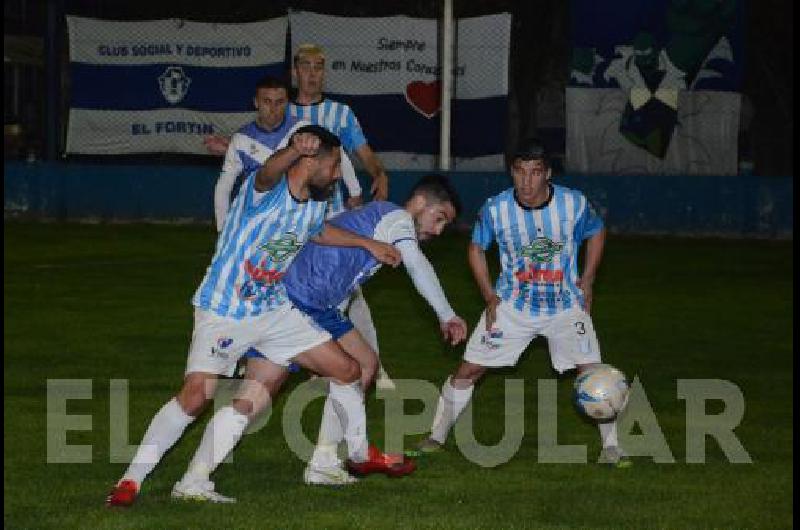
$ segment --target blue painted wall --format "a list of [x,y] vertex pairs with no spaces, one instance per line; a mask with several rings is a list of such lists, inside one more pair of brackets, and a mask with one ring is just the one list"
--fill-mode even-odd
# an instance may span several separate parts
[[[617,233],[650,234],[711,235],[791,238],[793,229],[793,179],[789,177],[722,176],[562,176],[554,178],[558,183],[583,190],[605,218],[610,230]],[[6,162],[4,169],[4,209],[6,217],[15,216],[30,218],[124,220],[183,220],[211,223],[213,187],[218,173],[217,168],[200,166],[160,166]],[[501,173],[475,173],[453,172],[450,177],[460,192],[464,208],[461,220],[470,224],[485,198],[512,185],[509,176]],[[402,202],[422,172],[391,172],[390,200]],[[368,190],[368,180],[362,175],[362,186]]]

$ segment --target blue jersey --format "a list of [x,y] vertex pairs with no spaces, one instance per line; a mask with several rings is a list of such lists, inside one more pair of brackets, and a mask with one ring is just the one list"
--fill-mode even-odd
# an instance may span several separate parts
[[481,210],[473,231],[472,242],[487,250],[495,240],[498,244],[502,271],[495,285],[496,293],[501,299],[512,303],[517,310],[528,312],[533,316],[553,315],[583,302],[583,294],[576,284],[579,275],[577,259],[581,242],[599,232],[603,226],[603,222],[580,191],[552,184],[550,199],[541,207],[529,208],[518,203],[513,187],[488,199]]
[[[304,105],[293,102],[289,104],[289,114],[294,118],[325,127],[339,138],[345,150],[351,156],[358,148],[367,143],[357,118],[348,105],[327,99],[322,99],[319,103]],[[334,194],[329,200],[328,217],[330,218],[345,210],[341,180],[337,182]]]
[[266,159],[280,147],[300,121],[288,112],[279,126],[272,130],[267,130],[260,127],[255,120],[240,128],[232,137],[223,166],[223,172],[232,172],[236,175],[248,175],[253,171],[261,167]]
[[254,188],[256,171],[249,174],[232,205],[218,240],[215,253],[203,279],[192,300],[193,305],[225,317],[237,319],[255,316],[276,308],[286,302],[285,291],[279,281],[297,253],[309,238],[320,232],[323,227],[326,203],[310,200],[300,201],[291,196],[286,175],[268,192],[258,195]]
[[[337,306],[349,297],[358,285],[362,284],[378,270],[380,263],[367,251],[360,248],[327,246],[309,242],[299,253],[284,277],[284,284],[291,300],[306,308],[321,310]],[[345,212],[330,220],[330,224],[357,234],[392,244],[405,239],[416,239],[413,221],[408,213],[393,203],[382,201],[374,201],[361,208]]]

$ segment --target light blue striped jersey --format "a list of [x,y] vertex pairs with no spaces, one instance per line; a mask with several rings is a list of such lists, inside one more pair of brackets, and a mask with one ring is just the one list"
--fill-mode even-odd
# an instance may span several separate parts
[[277,150],[281,143],[298,123],[298,119],[286,112],[283,122],[273,130],[267,130],[260,127],[255,120],[238,129],[231,139],[232,148],[229,147],[223,166],[223,171],[233,171],[235,175],[248,175],[253,171],[261,167],[266,159]]
[[501,266],[501,272],[495,286],[497,295],[503,300],[511,302],[517,310],[528,312],[533,316],[553,315],[583,302],[583,294],[576,284],[578,277],[578,253],[581,242],[599,232],[604,223],[580,191],[557,185],[551,185],[550,199],[539,208],[527,208],[517,201],[513,187],[488,199],[481,209],[473,231],[472,242],[487,250],[495,240],[498,244]]
[[[289,298],[309,308],[322,310],[337,306],[349,297],[356,288],[367,280],[380,268],[380,264],[371,253],[361,248],[329,246],[309,242],[299,253],[283,278]],[[417,240],[413,220],[407,211],[390,202],[382,201],[372,201],[366,205],[343,213],[330,221],[332,225],[359,235],[392,244],[405,240]]]
[[[336,135],[340,140],[344,148],[351,157],[356,150],[367,142],[356,116],[348,105],[324,98],[320,102],[306,105],[293,102],[289,103],[289,114],[296,119],[307,121],[314,125],[321,125]],[[329,204],[327,217],[332,218],[345,210],[342,186],[344,186],[340,179],[336,184],[334,193],[328,202]]]
[[203,279],[192,299],[193,305],[225,317],[240,319],[275,309],[286,302],[285,288],[279,281],[297,253],[309,238],[319,233],[323,229],[326,201],[300,201],[291,196],[286,175],[269,191],[257,199],[254,184],[256,171],[248,175],[232,205],[218,239],[215,253]]

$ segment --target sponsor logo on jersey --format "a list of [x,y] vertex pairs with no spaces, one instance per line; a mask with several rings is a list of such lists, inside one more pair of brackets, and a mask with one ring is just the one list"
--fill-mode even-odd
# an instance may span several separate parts
[[487,347],[488,349],[495,350],[500,348],[500,341],[503,337],[503,332],[498,328],[493,327],[492,329],[485,333],[481,337],[481,343]]
[[211,350],[211,357],[218,357],[222,359],[228,359],[229,353],[225,350],[233,344],[233,339],[229,337],[222,337],[218,338],[215,346]]
[[519,282],[530,283],[535,283],[558,284],[562,282],[564,275],[562,269],[550,270],[534,268],[532,268],[515,272],[515,277]]
[[274,269],[266,268],[267,258],[263,258],[259,265],[255,265],[248,259],[244,262],[244,267],[248,277],[238,288],[239,297],[254,303],[265,303],[272,308],[276,307],[284,301],[284,296],[282,292],[278,287],[278,283],[285,273]]
[[284,275],[284,273],[280,271],[266,268],[266,259],[262,260],[259,265],[254,265],[248,258],[244,264],[245,271],[253,281],[271,284],[275,283],[281,279]]
[[284,261],[297,252],[302,246],[294,233],[288,233],[278,238],[271,240],[259,246],[259,250],[265,251],[271,257],[273,261],[280,262]]
[[552,261],[555,255],[561,251],[564,245],[563,243],[557,242],[545,237],[538,237],[532,242],[521,249],[520,254],[523,257],[529,258],[538,263],[547,263]]

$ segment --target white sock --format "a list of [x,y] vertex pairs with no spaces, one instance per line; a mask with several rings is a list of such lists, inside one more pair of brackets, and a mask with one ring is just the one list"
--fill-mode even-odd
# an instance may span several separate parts
[[336,412],[332,399],[329,395],[325,402],[318,438],[312,457],[309,463],[315,467],[338,467],[342,464],[337,454],[339,444],[344,438],[344,432],[341,420]]
[[341,422],[348,451],[348,457],[355,462],[364,462],[367,458],[367,451],[368,445],[366,429],[366,421],[363,391],[359,382],[343,385],[331,381],[328,399],[332,401],[332,405]]
[[121,480],[132,480],[140,485],[146,477],[154,468],[165,454],[177,441],[182,435],[186,428],[193,422],[195,418],[185,413],[174,397],[162,407],[153,418],[140,444],[134,457]]
[[440,443],[444,443],[451,428],[469,402],[473,393],[474,385],[470,385],[467,389],[459,389],[452,386],[450,376],[443,385],[432,427],[430,438]]
[[234,448],[241,438],[248,424],[248,417],[229,405],[219,409],[212,418],[207,425],[200,443],[183,479],[184,482],[195,481],[207,481],[210,475]]
[[603,448],[619,445],[617,434],[617,428],[616,419],[615,421],[604,423],[598,423],[598,427],[600,432],[602,444]]

